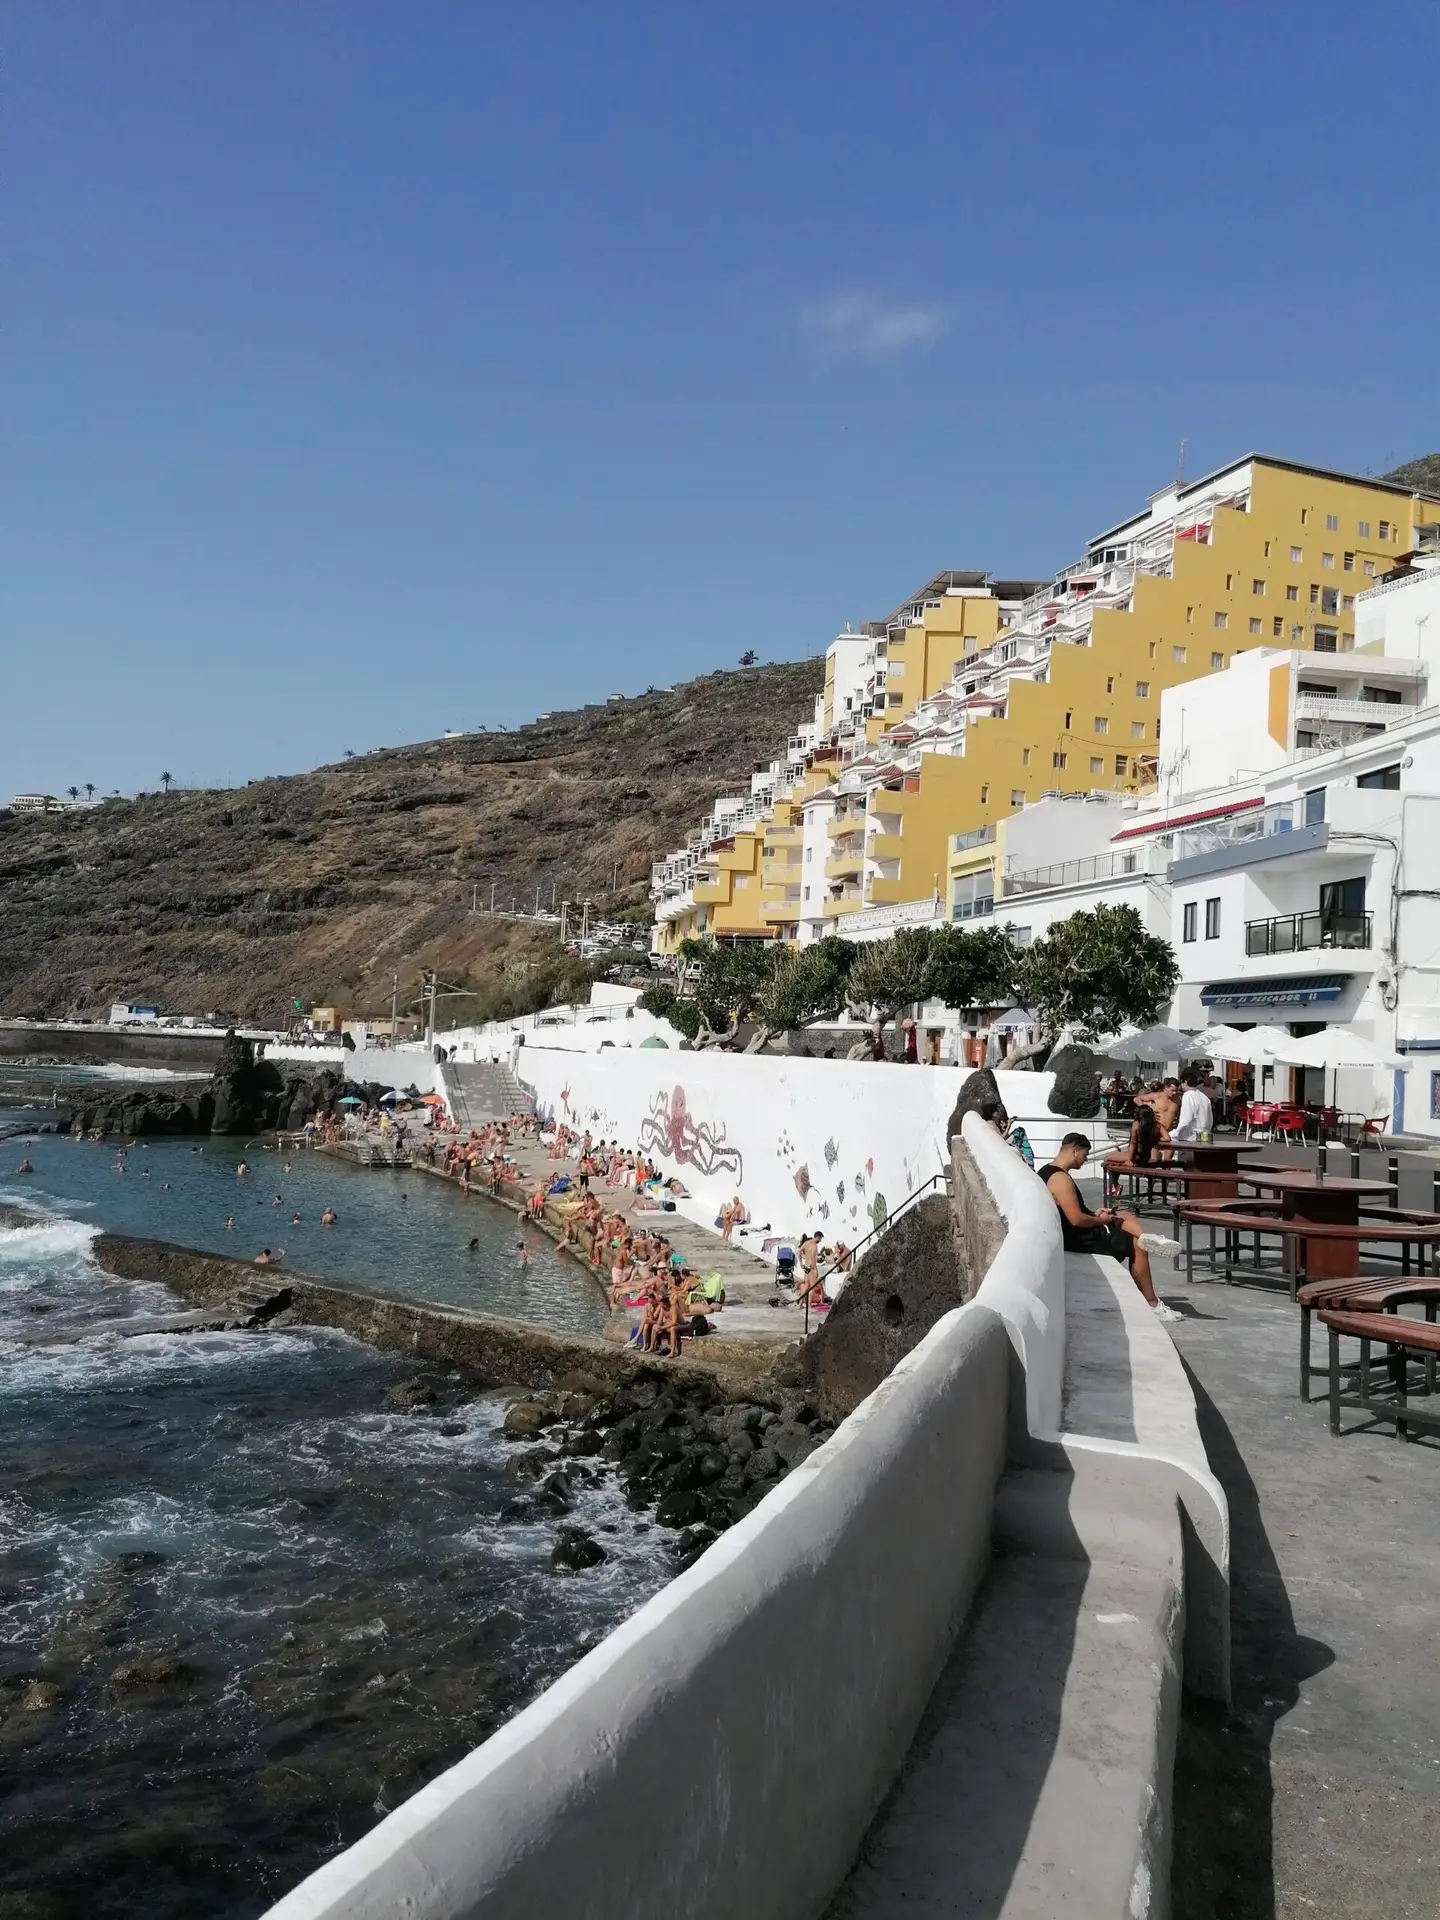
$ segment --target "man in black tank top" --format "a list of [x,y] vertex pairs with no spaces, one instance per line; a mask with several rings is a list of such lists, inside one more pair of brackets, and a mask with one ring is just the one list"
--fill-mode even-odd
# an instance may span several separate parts
[[1106,1254],[1130,1266],[1133,1277],[1146,1302],[1164,1319],[1177,1319],[1182,1316],[1156,1299],[1150,1265],[1150,1253],[1178,1253],[1180,1244],[1161,1235],[1147,1233],[1135,1215],[1107,1208],[1093,1214],[1086,1209],[1074,1178],[1074,1172],[1083,1166],[1091,1151],[1091,1141],[1078,1131],[1065,1135],[1053,1161],[1038,1171],[1060,1213],[1063,1242],[1066,1251]]

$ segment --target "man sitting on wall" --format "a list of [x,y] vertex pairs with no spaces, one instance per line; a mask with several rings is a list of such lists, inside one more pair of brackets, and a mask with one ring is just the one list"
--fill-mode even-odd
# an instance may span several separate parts
[[1149,1261],[1150,1254],[1174,1254],[1179,1251],[1179,1243],[1164,1236],[1146,1232],[1135,1215],[1104,1207],[1093,1214],[1086,1209],[1073,1176],[1092,1152],[1090,1139],[1078,1132],[1066,1133],[1053,1161],[1038,1171],[1060,1213],[1064,1250],[1106,1254],[1130,1266],[1134,1280],[1146,1301],[1162,1320],[1178,1320],[1183,1316],[1156,1298]]

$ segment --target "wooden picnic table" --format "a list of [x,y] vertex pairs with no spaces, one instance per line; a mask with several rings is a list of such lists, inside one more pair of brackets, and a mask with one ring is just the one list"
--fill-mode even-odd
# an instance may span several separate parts
[[1286,1214],[1283,1199],[1183,1204],[1177,1211],[1177,1225],[1185,1229],[1187,1279],[1193,1279],[1195,1226],[1210,1227],[1213,1259],[1216,1230],[1225,1236],[1220,1261],[1227,1283],[1238,1265],[1240,1236],[1254,1235],[1256,1243],[1256,1270],[1260,1268],[1259,1243],[1262,1236],[1275,1236],[1282,1244],[1281,1271],[1289,1278],[1292,1291],[1304,1280],[1358,1278],[1360,1243],[1391,1246],[1399,1249],[1402,1278],[1410,1273],[1410,1247],[1418,1248],[1418,1266],[1423,1275],[1426,1247],[1440,1251],[1440,1215],[1387,1208],[1368,1210],[1357,1208],[1354,1223],[1319,1222]]
[[1175,1158],[1138,1165],[1129,1160],[1111,1157],[1104,1164],[1106,1191],[1118,1193],[1120,1176],[1132,1180],[1132,1193],[1137,1193],[1142,1178],[1153,1185],[1170,1183],[1181,1188],[1186,1198],[1197,1202],[1238,1198],[1239,1155],[1261,1151],[1261,1147],[1234,1140],[1225,1142],[1181,1143],[1174,1148]]
[[1257,1167],[1240,1170],[1239,1183],[1280,1197],[1282,1218],[1323,1228],[1354,1229],[1353,1233],[1303,1235],[1304,1272],[1310,1279],[1355,1277],[1359,1271],[1359,1242],[1363,1235],[1360,1230],[1360,1203],[1363,1195],[1391,1193],[1389,1182],[1316,1175],[1313,1171]]

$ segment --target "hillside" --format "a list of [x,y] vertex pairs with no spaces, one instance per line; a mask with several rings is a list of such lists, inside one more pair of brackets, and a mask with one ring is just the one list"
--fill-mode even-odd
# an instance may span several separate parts
[[393,969],[407,994],[426,965],[456,981],[483,986],[535,948],[534,930],[470,914],[473,886],[497,904],[589,896],[606,915],[645,902],[651,861],[680,842],[721,791],[746,789],[753,766],[770,761],[788,729],[809,716],[824,673],[820,658],[709,676],[668,690],[553,715],[512,732],[477,734],[388,750],[299,775],[259,780],[237,790],[173,792],[71,813],[0,815],[0,1013],[35,1017],[94,1016],[116,999],[155,1002],[170,1010],[278,1020],[295,998],[376,1013],[388,1010]]
[[1434,453],[1411,460],[1380,477],[1386,480],[1424,492],[1440,492],[1440,453]]

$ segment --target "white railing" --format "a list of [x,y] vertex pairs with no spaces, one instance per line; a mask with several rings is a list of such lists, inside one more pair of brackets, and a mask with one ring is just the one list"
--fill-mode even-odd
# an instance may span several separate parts
[[1005,896],[1066,887],[1115,878],[1141,875],[1141,854],[1133,851],[1109,853],[1075,858],[1070,860],[1017,871],[1004,875],[1003,890]]
[[870,932],[884,932],[907,926],[943,924],[945,917],[943,903],[933,899],[862,908],[846,916],[844,923],[845,936]]
[[1302,692],[1297,697],[1296,709],[1297,719],[1306,718],[1361,722],[1379,726],[1393,725],[1402,716],[1407,717],[1415,711],[1415,707],[1400,703],[1348,699]]

